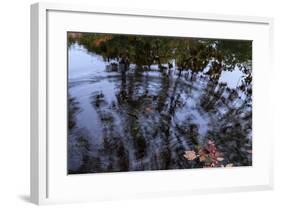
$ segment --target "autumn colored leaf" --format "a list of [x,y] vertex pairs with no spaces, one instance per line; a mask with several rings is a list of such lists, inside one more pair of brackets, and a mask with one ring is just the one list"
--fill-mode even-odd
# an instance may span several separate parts
[[191,150],[192,151],[185,151],[184,157],[189,160],[193,160],[197,158],[195,151]]
[[199,158],[200,162],[202,162],[206,160],[206,156],[207,156],[204,150],[200,149],[199,148],[198,155],[199,153]]
[[206,160],[206,156],[204,155],[200,155],[199,158],[200,162],[204,162]]
[[[208,139],[206,144],[202,146],[199,145],[195,147],[195,150],[190,150],[185,152],[184,157],[189,160],[193,160],[198,157],[200,162],[202,162],[204,167],[224,167],[224,165],[220,163],[224,160],[223,154],[217,150],[214,140]],[[228,167],[232,166],[231,165],[230,163]]]

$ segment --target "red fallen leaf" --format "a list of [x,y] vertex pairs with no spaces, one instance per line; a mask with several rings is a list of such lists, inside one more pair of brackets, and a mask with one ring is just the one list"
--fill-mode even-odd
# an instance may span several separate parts
[[[216,147],[215,142],[210,139],[208,139],[206,144],[202,147],[198,146],[195,150],[190,150],[185,152],[184,157],[189,160],[193,160],[198,157],[200,162],[204,163],[203,164],[203,167],[220,167],[220,166],[224,167],[225,166],[220,163],[224,160],[223,154],[218,151]],[[230,164],[226,167],[229,167],[233,164]]]
[[197,158],[195,151],[191,150],[192,151],[185,151],[184,157],[189,160],[193,160]]

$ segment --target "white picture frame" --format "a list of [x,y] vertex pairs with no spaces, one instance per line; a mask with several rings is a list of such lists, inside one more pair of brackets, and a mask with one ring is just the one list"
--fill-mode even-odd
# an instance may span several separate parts
[[[270,105],[270,99],[267,92],[270,84],[270,77],[264,74],[264,70],[271,70],[273,19],[263,17],[251,17],[193,13],[189,12],[161,11],[112,8],[99,8],[94,6],[45,3],[31,4],[31,202],[38,204],[76,202],[160,196],[182,195],[200,193],[264,190],[273,189],[273,166],[272,139],[270,128],[271,118],[267,111]],[[111,32],[133,34],[184,35],[192,37],[247,39],[253,40],[254,92],[253,110],[254,114],[253,121],[253,153],[254,161],[252,167],[185,170],[132,172],[122,173],[92,174],[73,176],[66,175],[66,137],[65,130],[63,130],[66,108],[65,90],[66,86],[66,52],[66,40],[63,40],[66,31],[101,32]],[[175,25],[173,33],[157,27],[158,31],[153,30],[155,23],[165,26],[168,21],[170,25]],[[104,27],[103,25],[113,20],[120,22],[120,27]],[[190,24],[192,30],[179,31],[179,24]],[[121,27],[125,20],[130,27]],[[93,28],[92,23],[98,20],[100,22]],[[53,72],[56,68],[58,75],[54,77]],[[141,30],[132,25],[138,25]],[[52,101],[57,100],[57,105]],[[145,24],[147,29],[142,28]],[[171,182],[172,177],[176,179]],[[58,36],[57,40],[54,35]]]

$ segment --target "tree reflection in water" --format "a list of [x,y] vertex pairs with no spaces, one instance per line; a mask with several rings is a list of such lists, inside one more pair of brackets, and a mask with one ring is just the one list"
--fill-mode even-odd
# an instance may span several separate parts
[[185,151],[201,148],[207,141],[212,140],[223,157],[222,165],[232,164],[236,166],[250,166],[252,162],[252,141],[251,137],[252,125],[252,56],[252,41],[200,39],[191,38],[121,35],[82,33],[68,33],[68,63],[69,67],[68,88],[68,170],[69,174],[80,173],[113,172],[120,171],[153,170],[196,168],[205,167],[201,160],[188,160],[184,157]]

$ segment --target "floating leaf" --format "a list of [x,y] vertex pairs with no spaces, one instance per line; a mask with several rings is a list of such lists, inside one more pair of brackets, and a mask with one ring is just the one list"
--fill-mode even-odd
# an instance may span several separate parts
[[195,151],[191,150],[193,151],[185,151],[184,157],[189,160],[193,160],[196,159],[197,156],[196,155]]
[[204,162],[206,159],[205,155],[200,155],[199,158],[200,162]]
[[200,162],[204,162],[206,160],[206,156],[207,156],[204,150],[200,149],[199,150],[198,155],[199,153],[199,158]]

